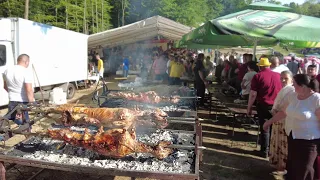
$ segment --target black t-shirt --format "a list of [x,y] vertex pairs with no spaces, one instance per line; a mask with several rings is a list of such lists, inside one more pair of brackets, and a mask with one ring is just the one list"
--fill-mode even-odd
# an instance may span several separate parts
[[202,61],[197,60],[196,63],[195,67],[194,68],[195,80],[197,83],[202,82],[202,80],[199,74],[199,71],[202,71],[204,76],[205,74],[204,75],[205,71],[205,68]]

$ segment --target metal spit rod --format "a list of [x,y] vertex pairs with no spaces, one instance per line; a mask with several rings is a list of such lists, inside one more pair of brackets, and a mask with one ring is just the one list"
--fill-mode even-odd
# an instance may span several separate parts
[[172,120],[168,119],[168,120],[170,123],[174,123],[187,124],[194,124],[196,123],[192,121],[178,120]]
[[[195,149],[195,145],[181,145],[173,144],[168,146],[169,148],[184,149],[191,149],[189,150]],[[204,150],[207,148],[203,146],[198,146],[198,149],[200,150]]]
[[193,118],[181,117],[166,117],[167,120],[180,120],[185,121],[183,120],[188,121],[195,121],[196,119],[197,118]]

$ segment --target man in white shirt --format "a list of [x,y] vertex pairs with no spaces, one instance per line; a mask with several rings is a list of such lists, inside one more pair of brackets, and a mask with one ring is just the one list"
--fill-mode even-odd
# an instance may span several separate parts
[[275,56],[274,56],[272,57],[271,58],[271,65],[270,67],[273,72],[276,72],[280,74],[281,72],[286,71],[290,71],[288,67],[282,64],[280,64],[279,58]]
[[[32,84],[33,80],[32,72],[27,69],[29,65],[30,59],[29,61],[29,56],[26,54],[21,54],[17,59],[17,65],[14,66],[9,68],[3,73],[4,83],[4,88],[8,93],[9,95],[9,99],[8,112],[11,112],[17,105],[22,104],[26,104],[34,102],[34,97]],[[23,113],[19,113],[15,112],[11,114],[8,118],[13,121],[19,125],[21,125],[27,122],[29,122],[29,116],[27,111],[21,112]]]

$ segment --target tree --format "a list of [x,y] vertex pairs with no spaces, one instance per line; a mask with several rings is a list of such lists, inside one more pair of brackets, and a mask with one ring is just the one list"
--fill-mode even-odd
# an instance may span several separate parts
[[0,1],[0,17],[24,17],[25,2],[24,1],[16,0],[3,0],[5,1]]
[[121,0],[121,4],[122,14],[122,26],[126,25],[125,24],[125,14],[126,16],[125,10],[129,7],[128,4],[129,4],[128,0]]
[[206,15],[206,19],[209,20],[211,20],[215,18],[219,17],[219,15],[223,12],[224,8],[223,4],[223,0],[207,0],[208,11]]
[[[147,18],[158,15],[168,18],[186,25],[195,27],[204,22],[218,17],[245,9],[248,4],[252,3],[253,0],[230,0],[226,1],[222,0],[139,0],[44,0],[2,0],[0,3],[0,17],[24,17],[34,21],[89,34],[106,30],[112,27],[118,27],[125,24],[129,24]],[[320,4],[319,0],[309,0],[301,5],[293,3],[285,5],[293,8],[289,11],[305,15],[320,17]],[[276,0],[264,0],[273,3],[280,3]]]
[[28,19],[29,15],[29,0],[25,0],[25,7],[24,18],[27,19]]
[[281,2],[276,0],[268,0],[268,3],[271,3],[281,5]]

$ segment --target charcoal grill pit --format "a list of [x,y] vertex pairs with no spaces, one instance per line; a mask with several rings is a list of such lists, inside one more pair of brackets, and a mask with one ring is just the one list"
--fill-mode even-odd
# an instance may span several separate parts
[[[92,167],[115,168],[130,170],[149,170],[166,172],[173,173],[192,173],[195,169],[191,167],[194,162],[194,150],[177,150],[169,156],[163,160],[159,160],[155,158],[148,154],[138,153],[119,159],[110,158],[102,156],[92,151],[79,147],[74,146],[67,144],[61,149],[57,147],[64,143],[63,141],[53,140],[49,138],[37,137],[33,137],[17,146],[6,154],[10,156],[20,157],[26,159],[45,161],[50,162],[54,162],[63,164],[76,165],[80,165]],[[29,146],[34,145],[33,151],[25,151],[25,148],[20,148],[24,145]],[[156,134],[161,135],[161,132],[156,132],[153,136]],[[148,137],[152,139],[152,136]],[[169,138],[163,138],[167,140]]]
[[[97,175],[117,175],[133,177],[171,179],[199,179],[199,165],[201,153],[199,147],[201,144],[201,127],[198,120],[195,119],[197,123],[194,130],[195,133],[189,132],[184,132],[180,130],[175,130],[163,129],[165,130],[148,129],[141,130],[137,127],[137,140],[143,142],[155,144],[162,140],[169,140],[176,145],[181,145],[181,148],[175,149],[174,153],[162,160],[156,159],[151,155],[144,153],[136,153],[126,157],[119,159],[110,158],[102,156],[93,151],[87,150],[81,147],[77,147],[67,144],[59,148],[63,142],[58,140],[54,140],[39,136],[35,136],[31,137],[25,141],[0,155],[0,163],[5,162],[29,166],[51,169],[84,173],[94,173]],[[34,147],[27,150],[22,147]],[[81,131],[81,128],[74,129]],[[189,148],[183,148],[184,146]]]
[[[123,98],[115,97],[110,97],[108,93],[123,91],[121,90],[109,90],[105,92],[101,95],[97,97],[97,102],[99,107],[119,108],[120,107],[133,108],[138,107],[144,109],[157,108],[164,109],[168,109],[164,111],[179,111],[179,109],[182,109],[192,111],[196,111],[197,109],[197,103],[198,99],[196,96],[196,90],[187,88],[187,90],[182,86],[169,86],[165,88],[160,89],[162,90],[156,93],[160,95],[160,96],[167,97],[174,96],[172,95],[177,95],[181,97],[189,97],[187,98],[181,98],[179,102],[175,104],[168,102],[163,102],[155,104],[151,104],[134,101],[128,100]],[[154,88],[158,86],[150,86],[146,85],[150,89]],[[127,90],[126,90],[122,92],[131,92]],[[138,92],[145,92],[142,90]],[[131,91],[132,92],[137,92],[138,91]]]
[[[180,104],[152,104],[138,103],[134,101],[131,102],[124,99],[109,98],[104,95],[97,99],[104,98],[105,102],[108,106],[134,108],[138,107],[142,109],[159,108],[167,112],[172,117],[194,117],[194,119],[181,118],[177,121],[169,120],[169,125],[173,123],[179,123],[191,125],[193,130],[188,131],[168,129],[160,130],[156,130],[151,128],[140,130],[139,127],[136,129],[138,141],[154,144],[162,140],[169,140],[173,143],[174,153],[162,160],[157,159],[148,154],[142,153],[136,153],[121,159],[116,159],[102,156],[92,151],[66,144],[61,141],[51,139],[38,136],[31,137],[14,148],[4,152],[0,152],[0,169],[4,169],[3,162],[28,166],[38,167],[42,168],[83,173],[94,173],[95,175],[124,176],[145,178],[166,179],[199,179],[199,166],[202,156],[201,150],[202,144],[202,129],[196,113],[196,98],[188,99],[181,99]],[[1,171],[0,177],[4,175],[5,171]],[[146,135],[146,130],[148,130],[149,135]],[[100,100],[98,102],[100,106]],[[81,128],[77,130],[81,131]]]

